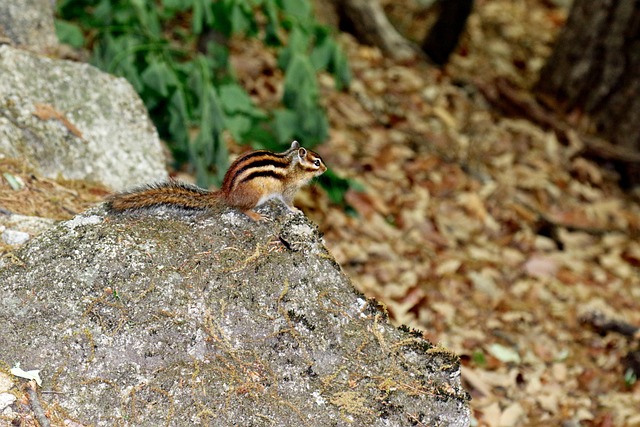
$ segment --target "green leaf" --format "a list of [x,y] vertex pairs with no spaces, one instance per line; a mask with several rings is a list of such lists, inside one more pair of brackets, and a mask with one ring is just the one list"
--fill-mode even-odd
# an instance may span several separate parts
[[[200,0],[203,4],[203,8],[204,12],[205,22],[208,28],[212,28],[213,26],[215,21],[212,7],[211,6],[211,1],[209,0]],[[192,1],[196,1],[198,0],[194,0]]]
[[310,62],[309,58],[301,54],[295,54],[286,70],[284,85],[283,101],[284,105],[291,109],[298,109],[302,103],[306,101],[313,104],[317,100],[318,94],[318,90],[315,72]]
[[224,110],[227,113],[235,113],[240,112],[249,114],[253,114],[256,109],[247,93],[236,83],[221,85],[218,89],[220,100]]
[[212,6],[212,2],[209,0],[190,0],[192,4],[192,30],[194,34],[202,34],[205,29],[212,28],[215,22],[214,12]]
[[280,26],[280,22],[278,16],[277,8],[275,0],[265,0],[264,2],[263,11],[267,19],[267,24],[265,30],[265,42],[270,45],[280,45],[281,41],[277,31]]
[[309,1],[293,0],[279,0],[279,3],[284,12],[293,17],[303,22],[308,20],[312,15],[311,3]]
[[281,145],[279,143],[279,139],[277,139],[269,127],[259,125],[252,126],[244,135],[244,141],[251,141],[253,147],[262,149],[266,149],[272,151],[277,151]]
[[201,102],[209,86],[212,82],[212,75],[206,60],[202,55],[199,55],[191,61],[180,65],[181,68],[186,77],[188,87],[193,97]]
[[304,32],[298,28],[294,28],[290,33],[287,47],[281,51],[278,60],[279,67],[286,70],[290,65],[291,61],[295,55],[300,54],[305,55],[308,49],[310,42],[309,36]]
[[141,78],[145,85],[161,95],[166,97],[169,93],[169,86],[175,86],[177,79],[173,71],[168,67],[166,63],[157,58],[156,57],[142,73]]
[[284,84],[283,103],[287,108],[295,112],[297,118],[294,123],[293,136],[302,140],[307,144],[316,144],[326,139],[328,132],[328,122],[325,113],[319,105],[319,91],[315,73],[308,57],[301,54],[295,54],[286,71]]
[[101,0],[98,4],[93,10],[93,18],[104,25],[111,25],[113,18],[113,8],[110,0]]
[[259,122],[267,118],[266,114],[254,106],[252,100],[244,90],[236,83],[231,83],[220,86],[218,89],[219,100],[222,108],[225,114],[225,123],[227,128],[235,139],[239,141],[243,140],[246,133]]
[[277,109],[274,113],[273,125],[277,141],[287,141],[292,140],[296,130],[298,119],[298,115],[294,111],[283,109]]
[[74,2],[74,0],[59,0],[55,3],[56,13],[61,14],[60,16],[65,16],[67,12],[66,9],[70,4]]
[[353,186],[353,182],[341,177],[330,169],[328,169],[324,174],[317,178],[318,180],[327,193],[331,202],[345,206],[346,206],[345,196],[347,191]]
[[328,69],[330,64],[333,59],[333,55],[336,47],[336,45],[334,41],[328,37],[324,37],[320,42],[321,43],[315,45],[312,50],[310,55],[310,59],[312,64],[317,71]]
[[185,151],[189,140],[188,134],[189,118],[189,113],[186,101],[185,96],[182,90],[176,90],[170,98],[168,109],[169,122],[168,129],[173,141],[181,151]]
[[267,114],[262,110],[255,106],[251,99],[244,89],[237,84],[235,83],[221,86],[219,90],[220,92],[221,103],[225,111],[229,113],[242,113],[254,119],[261,120],[267,119]]
[[194,165],[196,173],[196,178],[199,185],[206,188],[213,184],[220,184],[228,166],[228,154],[224,145],[220,134],[214,133],[208,131],[208,126],[203,126],[194,139],[189,145],[190,162]]
[[125,61],[121,61],[115,71],[119,75],[127,79],[138,93],[142,92],[144,88],[144,84],[141,79],[139,71],[133,62],[132,58]]
[[145,0],[129,0],[134,9],[137,18],[141,27],[137,30],[144,30],[149,35],[153,36],[154,39],[161,37],[161,32],[162,30],[155,7],[150,7]]
[[161,0],[162,5],[167,9],[178,11],[183,11],[187,10],[191,7],[193,7],[193,0]]
[[336,88],[339,90],[349,86],[351,79],[351,71],[348,64],[348,60],[341,48],[336,45],[334,51],[333,60],[329,70],[334,76],[336,83]]
[[240,34],[247,33],[251,26],[251,22],[249,17],[244,8],[244,4],[235,1],[231,7],[230,14],[231,31],[235,34]]
[[206,85],[204,96],[201,99],[201,107],[200,111],[201,115],[201,128],[205,128],[209,133],[220,133],[225,129],[224,114],[221,108],[221,104],[216,92],[212,85]]
[[308,50],[311,40],[310,36],[306,32],[301,29],[296,27],[291,32],[289,38],[288,45],[294,54],[297,53],[304,53]]
[[254,124],[254,121],[247,117],[246,116],[237,114],[237,115],[226,116],[225,121],[226,127],[236,141],[245,141],[245,136]]
[[474,362],[479,366],[485,366],[487,363],[486,357],[482,351],[480,350],[475,350],[472,355],[471,357]]
[[216,136],[216,156],[215,160],[216,176],[217,180],[216,184],[219,186],[222,182],[229,165],[229,156],[227,148],[222,139],[220,134]]
[[102,56],[97,59],[98,64],[101,64],[101,68],[105,69],[109,72],[123,77],[127,79],[139,94],[144,88],[144,84],[140,78],[140,73],[135,63],[136,40],[123,36],[119,37],[107,36],[102,41],[100,48],[94,51],[94,54],[98,54]]
[[211,4],[211,9],[213,22],[212,27],[215,27],[216,31],[218,31],[228,37],[232,34],[232,28],[231,23],[229,19],[229,14],[228,9],[224,1],[216,1]]
[[207,55],[206,57],[211,66],[212,69],[216,70],[217,74],[227,75],[231,74],[231,69],[229,61],[229,50],[224,44],[216,42],[214,38],[213,40],[208,40],[206,49]]
[[84,37],[80,26],[74,23],[68,21],[56,19],[55,22],[55,27],[56,33],[60,41],[64,43],[68,44],[75,48],[81,48],[84,44]]
[[191,160],[196,162],[197,179],[200,184],[210,184],[209,179],[209,167],[214,165],[220,161],[219,154],[222,145],[221,140],[221,135],[225,127],[224,115],[215,89],[208,83],[201,99],[200,112],[200,119],[198,123],[200,129],[196,138],[194,149],[190,151],[192,156]]
[[203,24],[205,20],[205,5],[199,0],[194,0],[192,12],[192,30],[194,34],[201,34],[203,30]]
[[295,130],[294,137],[303,141],[310,146],[323,142],[328,136],[328,122],[325,112],[318,106],[314,106],[314,107],[296,111],[299,119]]

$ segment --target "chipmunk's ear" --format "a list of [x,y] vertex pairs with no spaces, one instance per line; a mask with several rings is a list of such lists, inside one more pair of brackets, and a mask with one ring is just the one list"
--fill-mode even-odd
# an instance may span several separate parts
[[291,145],[291,149],[296,149],[300,148],[300,145],[298,141],[294,140]]
[[307,155],[307,150],[304,148],[300,147],[298,150],[298,156],[300,160],[305,159]]

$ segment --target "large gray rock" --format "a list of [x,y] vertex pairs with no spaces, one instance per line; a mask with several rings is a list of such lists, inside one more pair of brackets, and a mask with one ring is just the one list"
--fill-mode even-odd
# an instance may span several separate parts
[[49,0],[0,0],[0,39],[8,39],[13,44],[37,52],[46,53],[55,49],[58,44],[58,40],[55,32],[53,12],[53,3]]
[[54,417],[63,414],[85,424],[144,426],[240,425],[245,426],[465,426],[469,425],[468,397],[461,386],[458,358],[442,348],[434,347],[414,332],[398,330],[388,324],[383,314],[356,292],[322,244],[316,228],[302,216],[289,213],[275,202],[260,209],[274,221],[260,224],[229,208],[215,215],[184,217],[170,212],[108,218],[100,207],[63,223],[32,240],[17,255],[20,264],[0,269],[0,366],[9,367],[19,362],[24,370],[40,369],[44,389],[58,392],[42,395],[43,405]]
[[5,45],[0,47],[0,155],[24,158],[46,177],[62,176],[71,179],[83,179],[102,183],[116,190],[146,182],[167,179],[162,150],[157,133],[141,100],[127,81],[104,73],[90,65],[61,60],[50,59]]

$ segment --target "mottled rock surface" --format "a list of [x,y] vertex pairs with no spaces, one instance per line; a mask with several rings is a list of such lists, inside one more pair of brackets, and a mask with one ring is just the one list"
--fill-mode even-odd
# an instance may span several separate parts
[[59,43],[55,32],[53,12],[53,3],[49,0],[0,0],[0,39],[4,42],[10,42],[15,45],[35,52],[46,53],[54,49]]
[[168,211],[110,218],[100,207],[62,223],[30,241],[17,256],[17,260],[6,260],[0,274],[0,370],[6,370],[18,362],[24,370],[41,369],[43,389],[59,392],[42,395],[43,406],[62,423],[65,417],[96,426],[128,425],[356,426],[469,426],[468,397],[460,385],[460,367],[456,356],[423,340],[417,333],[393,328],[374,304],[358,294],[324,246],[315,226],[299,214],[291,214],[273,202],[260,210],[273,221],[258,224],[230,208],[208,215],[184,217]]
[[0,49],[0,156],[24,158],[41,174],[48,177],[62,176],[69,179],[82,179],[101,183],[117,190],[147,182],[166,179],[164,158],[158,136],[144,105],[129,83],[124,79],[111,76],[90,65],[44,57],[3,44]]

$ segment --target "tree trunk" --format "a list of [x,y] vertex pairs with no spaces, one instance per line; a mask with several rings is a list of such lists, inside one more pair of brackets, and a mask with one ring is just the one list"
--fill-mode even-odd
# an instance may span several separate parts
[[388,20],[378,0],[332,0],[341,19],[340,28],[351,32],[362,42],[378,47],[385,55],[398,60],[407,60],[415,58],[419,54],[419,49],[401,35],[397,31]]
[[[552,96],[558,101],[562,112],[581,111],[589,115],[595,131],[621,148],[640,153],[640,0],[574,0],[567,23],[559,35],[554,51],[541,73],[536,89],[540,94]],[[635,176],[634,183],[640,183],[640,177]]]
[[473,0],[444,0],[440,2],[440,13],[436,22],[432,27],[422,43],[422,49],[429,57],[433,62],[440,66],[446,64],[450,55],[457,47],[460,36],[464,30],[467,19],[471,12],[473,7]]

